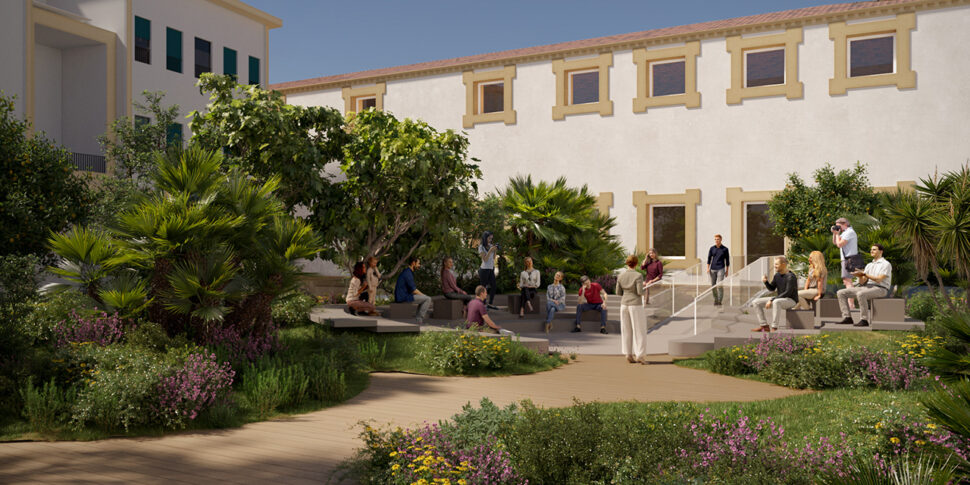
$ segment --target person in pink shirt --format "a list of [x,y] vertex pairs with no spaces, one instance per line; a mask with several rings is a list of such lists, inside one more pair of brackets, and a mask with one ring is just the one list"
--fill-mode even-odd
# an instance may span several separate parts
[[448,299],[462,300],[466,304],[475,298],[471,295],[469,295],[457,285],[454,270],[454,263],[452,257],[445,257],[442,263],[441,279],[443,295]]
[[607,334],[606,324],[607,318],[607,309],[605,306],[607,298],[607,294],[599,284],[590,281],[589,277],[584,275],[580,280],[582,285],[579,292],[581,298],[581,302],[576,308],[575,327],[571,332],[582,332],[580,323],[583,312],[593,310],[600,312],[601,318],[601,326],[600,333]]

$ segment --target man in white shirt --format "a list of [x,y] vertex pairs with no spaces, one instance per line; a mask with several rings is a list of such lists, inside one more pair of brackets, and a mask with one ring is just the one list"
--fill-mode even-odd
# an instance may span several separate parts
[[[843,217],[836,220],[835,225],[832,229],[833,237],[832,241],[840,250],[840,259],[841,275],[844,286],[847,288],[853,287],[853,280],[852,271],[847,266],[851,257],[858,254],[858,238],[856,233],[850,226],[850,222]],[[854,306],[850,300],[849,305],[850,309]]]
[[880,244],[874,244],[869,251],[873,261],[866,265],[865,270],[857,270],[851,273],[859,279],[858,286],[841,289],[837,293],[843,320],[837,323],[844,324],[853,323],[848,304],[849,298],[855,296],[859,301],[862,320],[853,325],[859,327],[868,326],[871,315],[870,300],[888,296],[891,290],[892,276],[892,265],[883,257],[884,247]]

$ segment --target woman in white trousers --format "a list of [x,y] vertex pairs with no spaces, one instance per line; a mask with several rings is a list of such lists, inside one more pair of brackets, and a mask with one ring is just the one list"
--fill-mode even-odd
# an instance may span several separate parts
[[620,311],[621,317],[621,350],[630,363],[637,363],[646,364],[646,337],[647,333],[645,313],[642,302],[643,290],[643,276],[635,269],[639,261],[636,255],[630,255],[626,260],[627,267],[621,272],[617,279],[616,293],[621,299]]

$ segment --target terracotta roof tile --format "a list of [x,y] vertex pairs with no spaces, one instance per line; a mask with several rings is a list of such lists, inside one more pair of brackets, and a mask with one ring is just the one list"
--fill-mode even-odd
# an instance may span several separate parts
[[268,88],[276,90],[288,90],[324,84],[331,84],[369,78],[377,78],[412,72],[417,72],[512,59],[620,44],[688,34],[695,34],[783,21],[804,19],[827,14],[890,6],[924,3],[924,0],[875,0],[817,6],[671,27],[667,27],[643,31],[503,51],[363,71],[271,84]]

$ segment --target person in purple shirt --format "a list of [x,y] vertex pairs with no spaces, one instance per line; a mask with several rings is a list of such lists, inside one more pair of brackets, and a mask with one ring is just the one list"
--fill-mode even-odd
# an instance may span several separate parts
[[488,293],[485,286],[480,285],[475,288],[475,298],[468,303],[467,308],[467,319],[469,327],[476,325],[483,328],[484,332],[498,333],[502,329],[487,314],[488,310],[485,303]]
[[644,286],[645,288],[643,301],[644,305],[649,304],[649,296],[650,290],[649,285],[662,279],[664,273],[662,261],[659,259],[659,255],[655,248],[650,248],[641,269],[646,273],[644,279]]
[[722,237],[719,233],[714,236],[715,244],[709,250],[707,261],[707,271],[710,276],[712,287],[715,287],[712,292],[715,306],[721,306],[723,297],[723,288],[716,287],[717,283],[722,280],[729,274],[730,260],[730,256],[728,248],[722,245]]

